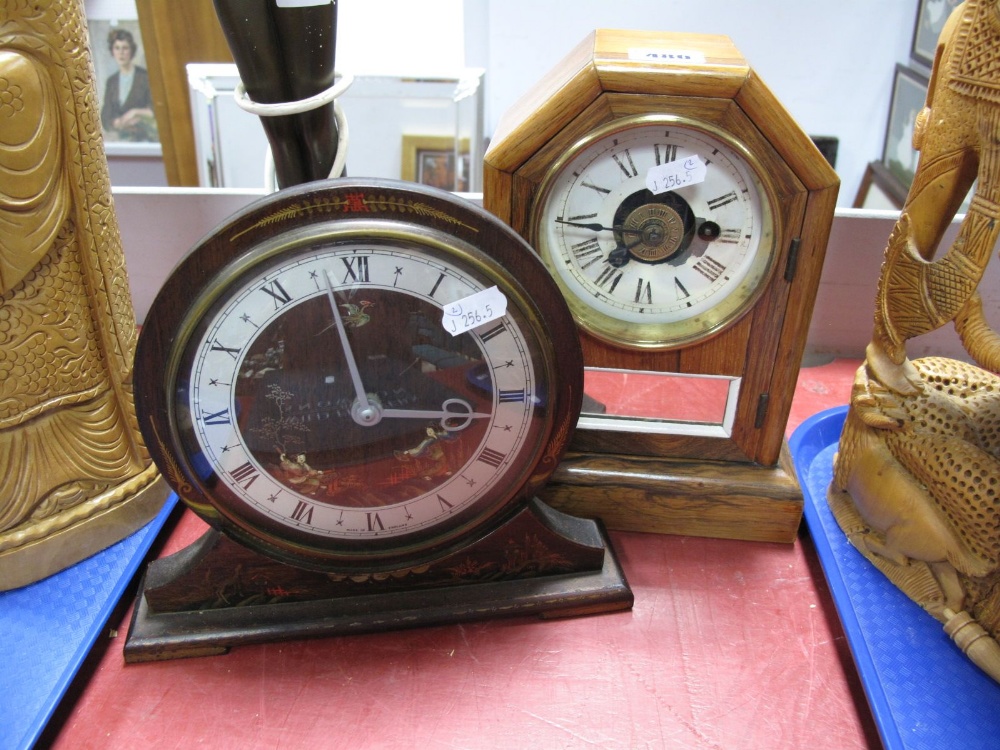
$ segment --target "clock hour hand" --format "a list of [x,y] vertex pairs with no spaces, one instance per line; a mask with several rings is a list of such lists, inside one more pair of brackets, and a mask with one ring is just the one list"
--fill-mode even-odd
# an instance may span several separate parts
[[641,236],[637,241],[627,244],[619,241],[616,247],[608,254],[607,262],[613,267],[620,268],[626,265],[631,258],[630,249],[642,243],[643,240]]
[[360,372],[349,341],[344,323],[335,298],[331,281],[328,272],[324,271],[324,277],[327,288],[327,294],[331,307],[335,325],[356,395],[356,402],[352,410],[353,419],[360,424],[373,424],[378,422],[378,409],[370,401],[361,379]]
[[[444,400],[440,410],[388,409],[381,409],[381,417],[392,418],[435,419],[440,418],[440,426],[447,431],[452,432],[463,430],[475,419],[492,417],[492,414],[473,411],[472,405],[462,399],[452,398]],[[458,406],[461,410],[451,410],[450,406]]]

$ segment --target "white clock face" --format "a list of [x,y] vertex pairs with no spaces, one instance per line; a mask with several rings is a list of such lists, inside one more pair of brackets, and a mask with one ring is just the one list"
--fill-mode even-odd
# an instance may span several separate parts
[[[250,273],[217,303],[191,353],[185,406],[191,425],[189,453],[201,453],[205,466],[226,489],[237,520],[249,511],[254,521],[304,537],[374,545],[435,533],[496,502],[536,458],[540,384],[536,377],[537,342],[513,314],[499,314],[506,300],[485,276],[441,253],[407,243],[354,241],[311,245],[298,252],[282,252],[280,261]],[[459,303],[464,307],[457,321],[444,314]]]
[[770,269],[773,252],[770,199],[746,156],[736,145],[712,129],[676,118],[649,116],[611,123],[580,142],[549,173],[540,188],[531,239],[563,291],[580,326],[606,341],[638,347],[667,348],[709,337],[739,318],[756,298]]

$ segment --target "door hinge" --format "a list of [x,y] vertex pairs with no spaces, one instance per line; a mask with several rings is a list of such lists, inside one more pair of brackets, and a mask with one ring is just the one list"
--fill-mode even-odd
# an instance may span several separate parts
[[793,281],[796,274],[801,243],[801,239],[797,237],[791,240],[786,265],[784,276],[784,280],[790,283]]
[[769,393],[763,393],[758,397],[758,401],[754,424],[755,429],[760,429],[763,425],[767,414],[769,403]]

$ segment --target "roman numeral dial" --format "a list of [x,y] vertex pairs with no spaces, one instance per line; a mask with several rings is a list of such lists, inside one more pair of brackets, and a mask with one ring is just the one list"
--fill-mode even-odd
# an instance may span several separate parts
[[774,254],[772,206],[765,183],[738,145],[711,127],[677,117],[644,117],[611,122],[580,141],[541,183],[533,212],[532,240],[563,291],[581,327],[613,343],[669,347],[701,338],[738,319],[749,307],[771,271]]
[[[490,305],[513,306],[498,289],[483,308],[474,300],[497,284],[443,256],[404,244],[355,242],[305,249],[253,276],[217,310],[195,351],[188,408],[199,452],[229,497],[271,522],[303,535],[353,542],[407,537],[464,515],[502,487],[506,472],[519,470],[538,421],[537,337],[518,315],[492,314]],[[444,309],[468,306],[473,325],[457,335],[443,327]],[[485,387],[472,385],[467,374],[472,369],[486,374]]]

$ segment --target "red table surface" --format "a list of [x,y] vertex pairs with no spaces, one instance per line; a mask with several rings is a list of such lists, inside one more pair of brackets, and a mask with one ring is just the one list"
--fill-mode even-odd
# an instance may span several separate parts
[[[838,749],[879,747],[879,740],[816,556],[806,535],[789,545],[617,532],[611,536],[636,598],[632,611],[557,621],[518,619],[236,648],[229,655],[125,666],[121,653],[129,610],[53,739],[56,748],[395,748],[696,748]],[[788,432],[813,413],[847,402],[856,361],[840,360],[801,372]],[[182,548],[201,535],[205,525],[187,510],[165,545],[164,555]]]

